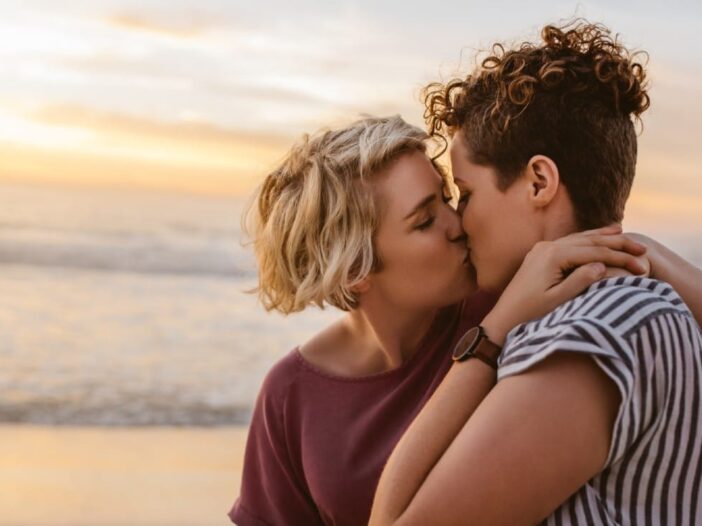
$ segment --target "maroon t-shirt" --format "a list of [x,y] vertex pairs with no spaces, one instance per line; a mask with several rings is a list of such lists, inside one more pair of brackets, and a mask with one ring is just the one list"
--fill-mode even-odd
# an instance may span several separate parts
[[451,363],[451,350],[464,331],[479,323],[495,302],[491,296],[480,293],[470,299],[440,311],[416,352],[401,366],[391,371],[358,378],[347,378],[320,371],[304,359],[296,347],[267,373],[257,400],[247,440],[240,496],[228,514],[232,521],[240,526],[319,525],[358,525],[367,524],[376,487],[384,465],[403,433],[447,373]]

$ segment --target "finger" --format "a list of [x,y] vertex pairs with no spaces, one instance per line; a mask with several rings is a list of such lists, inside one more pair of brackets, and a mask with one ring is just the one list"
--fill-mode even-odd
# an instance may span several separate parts
[[608,267],[603,277],[603,279],[618,277],[629,277],[633,275],[626,270],[621,268],[612,267]]
[[559,245],[584,246],[604,246],[639,256],[645,254],[648,249],[647,245],[640,243],[628,235],[624,234],[602,234],[584,235],[584,233],[578,233],[578,234],[559,239],[552,243]]
[[640,243],[628,236],[623,234],[617,235],[598,235],[588,236],[584,242],[593,245],[605,246],[612,249],[623,251],[636,255],[642,255],[647,252],[648,247],[644,244]]
[[549,289],[549,302],[558,305],[573,298],[582,292],[588,287],[601,279],[605,276],[606,268],[604,264],[600,263],[592,263],[576,268],[568,277],[558,284]]
[[615,233],[621,233],[623,230],[621,223],[613,223],[603,227],[587,230],[578,233],[585,235],[595,235]]
[[585,231],[575,232],[557,239],[556,242],[583,241],[589,240],[591,238],[597,236],[606,236],[621,235],[623,231],[621,225],[616,224],[605,227]]
[[561,269],[570,269],[591,263],[599,262],[611,267],[616,267],[625,269],[635,274],[643,274],[648,271],[647,267],[634,255],[621,251],[602,246],[560,246],[557,252],[553,252],[551,263],[560,266]]
[[645,257],[638,257],[636,258],[639,263],[640,268],[645,269],[641,272],[634,273],[630,270],[625,268],[613,267],[608,267],[605,273],[604,278],[615,277],[627,276],[631,276],[634,274],[645,277],[650,277],[651,269],[650,264]]

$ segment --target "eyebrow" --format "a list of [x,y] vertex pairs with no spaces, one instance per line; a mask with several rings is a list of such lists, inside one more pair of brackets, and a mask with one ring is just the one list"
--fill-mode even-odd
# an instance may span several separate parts
[[415,214],[422,208],[426,206],[430,203],[435,200],[436,196],[435,194],[431,194],[422,199],[403,219],[404,220],[408,219]]

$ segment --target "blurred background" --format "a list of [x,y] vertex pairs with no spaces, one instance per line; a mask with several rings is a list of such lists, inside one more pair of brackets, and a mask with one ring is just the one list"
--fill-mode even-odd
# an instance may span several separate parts
[[242,242],[239,220],[248,195],[296,138],[321,126],[342,124],[362,113],[399,114],[422,126],[419,92],[424,84],[467,72],[477,51],[499,40],[509,42],[535,38],[542,25],[578,15],[607,24],[627,46],[648,51],[652,106],[644,116],[637,177],[627,210],[625,228],[650,234],[702,266],[702,152],[699,129],[702,118],[702,9],[697,2],[533,2],[297,1],[190,0],[186,1],[4,0],[0,5],[0,439],[0,518],[1,524],[228,524],[226,513],[237,495],[246,426],[259,385],[269,365],[337,315],[332,311],[310,311],[287,318],[265,312],[246,291],[256,282],[253,258]]

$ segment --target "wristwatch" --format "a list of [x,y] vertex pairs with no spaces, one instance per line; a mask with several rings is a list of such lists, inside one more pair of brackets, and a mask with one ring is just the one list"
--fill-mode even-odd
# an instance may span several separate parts
[[470,358],[474,357],[479,359],[497,371],[498,365],[497,360],[501,352],[502,348],[488,339],[483,327],[479,325],[468,330],[455,346],[452,356],[453,360],[459,362],[464,361]]

